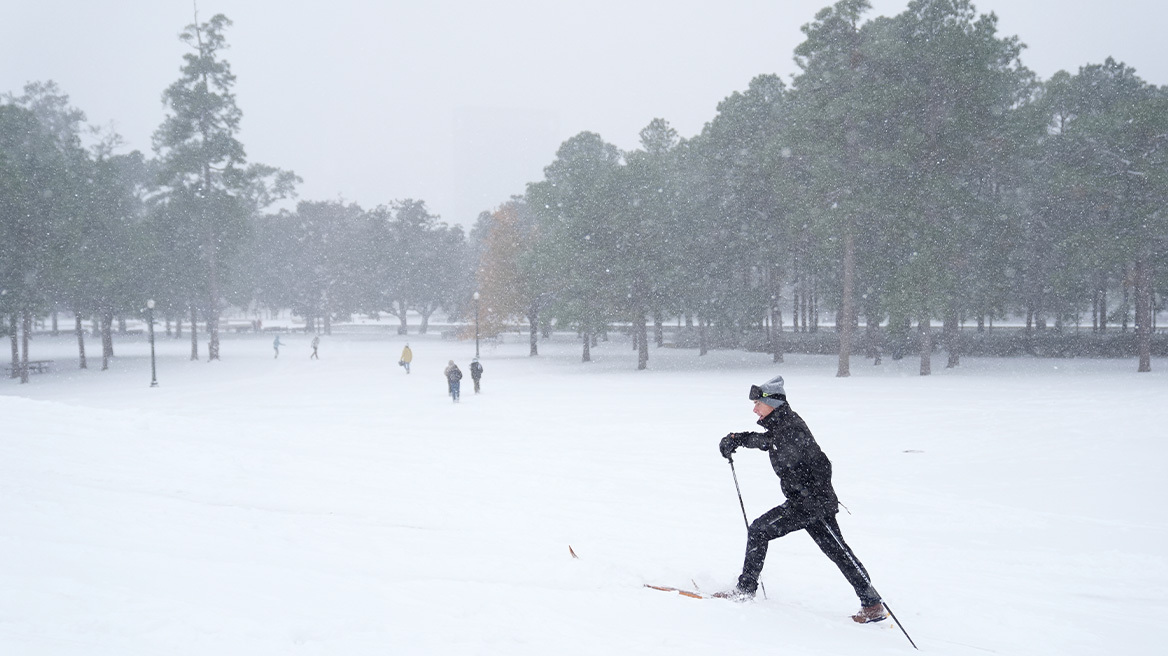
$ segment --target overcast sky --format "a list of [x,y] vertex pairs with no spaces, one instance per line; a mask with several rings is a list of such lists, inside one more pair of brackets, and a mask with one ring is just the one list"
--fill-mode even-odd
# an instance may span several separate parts
[[[525,183],[539,179],[562,141],[587,129],[624,149],[636,148],[640,129],[657,117],[666,118],[683,137],[693,136],[715,115],[717,103],[761,73],[777,73],[787,82],[795,71],[791,52],[802,39],[800,30],[828,0],[577,0],[402,1],[198,0],[200,23],[221,12],[233,21],[225,55],[237,77],[237,102],[244,115],[241,137],[250,160],[293,170],[303,178],[300,199],[353,201],[367,208],[405,198],[421,199],[447,222],[470,226],[477,215],[524,191]],[[193,20],[193,0],[0,0],[0,92],[18,92],[28,80],[55,80],[94,125],[113,126],[132,148],[151,153],[150,135],[163,119],[162,90],[178,78],[184,48],[177,35]],[[1168,85],[1168,51],[1162,31],[1168,23],[1168,2],[1160,0],[981,0],[976,7],[998,15],[1000,34],[1019,36],[1027,46],[1022,61],[1043,78],[1112,56],[1134,67],[1145,81]],[[874,0],[870,17],[900,13],[908,0]]]

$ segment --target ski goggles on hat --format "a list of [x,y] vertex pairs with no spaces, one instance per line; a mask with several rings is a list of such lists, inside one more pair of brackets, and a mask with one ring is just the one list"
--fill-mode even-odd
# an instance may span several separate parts
[[765,393],[759,385],[751,385],[748,396],[749,400],[756,401],[763,398],[774,398],[785,399],[785,395],[781,393]]

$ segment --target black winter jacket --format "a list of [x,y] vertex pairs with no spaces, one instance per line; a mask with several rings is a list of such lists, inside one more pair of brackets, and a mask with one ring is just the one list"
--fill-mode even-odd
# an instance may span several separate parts
[[791,511],[811,517],[822,517],[834,515],[838,510],[838,500],[831,483],[832,468],[830,461],[818,445],[804,421],[785,403],[757,422],[761,426],[768,430],[764,433],[749,432],[735,434],[737,442],[743,447],[767,450],[773,468],[780,479],[781,490],[787,499],[786,507]]

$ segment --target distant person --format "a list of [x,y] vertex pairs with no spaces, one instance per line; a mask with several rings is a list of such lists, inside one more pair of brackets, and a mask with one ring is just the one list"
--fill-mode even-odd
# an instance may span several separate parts
[[460,394],[460,382],[463,376],[461,371],[452,359],[444,371],[448,384],[449,393],[454,402],[458,402]]
[[277,358],[279,357],[279,349],[282,344],[280,340],[280,336],[277,334],[273,342],[273,346],[275,354],[274,357]]
[[412,351],[407,343],[404,347],[400,357],[398,365],[404,368],[408,375],[410,372],[410,365],[412,361]]
[[320,339],[320,335],[315,335],[311,343],[312,353],[309,359],[319,359],[318,350]]
[[469,367],[473,382],[475,395],[480,392],[480,380],[484,369],[476,356]]

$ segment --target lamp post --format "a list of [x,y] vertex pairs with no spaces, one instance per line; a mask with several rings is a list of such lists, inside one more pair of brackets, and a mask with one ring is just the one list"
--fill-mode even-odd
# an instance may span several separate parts
[[476,347],[475,358],[479,358],[479,346],[480,342],[479,323],[479,304],[480,294],[477,290],[473,295],[473,299],[475,303],[475,333]]
[[153,299],[147,299],[148,330],[151,353],[151,360],[152,380],[150,386],[154,388],[158,386],[156,374],[153,317],[153,310],[155,303]]

